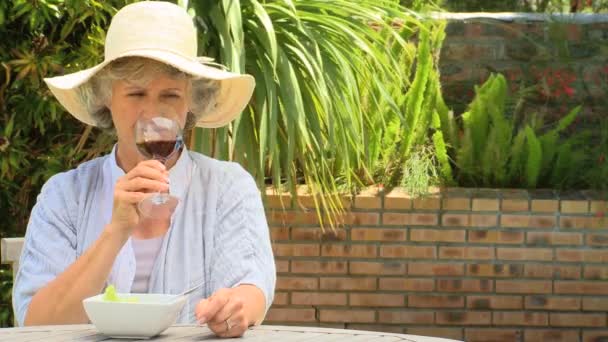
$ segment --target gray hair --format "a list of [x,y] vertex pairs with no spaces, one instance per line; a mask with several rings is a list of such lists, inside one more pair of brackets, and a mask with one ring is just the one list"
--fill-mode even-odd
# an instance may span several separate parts
[[185,79],[190,82],[189,91],[189,111],[186,118],[185,131],[193,128],[198,120],[211,113],[214,109],[220,87],[219,81],[207,79],[198,79],[171,66],[161,62],[141,57],[124,57],[116,60],[107,65],[87,82],[79,87],[79,95],[87,110],[95,121],[97,126],[105,130],[114,131],[114,126],[108,105],[111,100],[112,82],[118,80],[128,80],[139,85],[144,85],[160,74],[176,79]]

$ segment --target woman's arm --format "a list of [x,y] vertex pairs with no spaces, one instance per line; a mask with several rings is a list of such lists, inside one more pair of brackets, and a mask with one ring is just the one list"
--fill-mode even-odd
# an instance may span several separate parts
[[216,229],[210,282],[214,291],[211,297],[201,300],[195,309],[197,320],[208,325],[218,336],[231,337],[241,336],[252,324],[260,324],[273,299],[276,279],[276,272],[267,223],[260,193],[254,180],[245,170],[238,166],[227,170],[228,177],[218,187],[223,190],[218,203],[218,224]]
[[105,281],[111,270],[114,261],[120,250],[130,236],[124,232],[107,225],[100,237],[90,248],[62,273],[47,285],[39,290],[33,297],[27,311],[24,324],[29,325],[70,324],[89,322],[82,304],[83,299],[92,296],[101,292]]
[[[157,161],[143,161],[116,182],[114,190],[112,217],[110,224],[106,225],[100,237],[77,259],[61,269],[53,265],[56,276],[42,287],[36,290],[30,288],[34,293],[24,318],[24,325],[60,324],[71,323],[84,323],[88,321],[81,301],[87,297],[100,293],[109,274],[115,259],[134,228],[138,225],[139,221],[136,205],[146,196],[146,192],[163,191],[168,189],[166,168]],[[70,246],[75,241],[69,241],[54,247],[52,253],[40,251],[40,247],[31,247],[28,253],[36,254],[35,258],[24,266],[30,274],[41,270],[47,272],[48,264],[53,264],[53,260],[44,260],[47,256],[70,252],[61,250],[61,246]],[[42,230],[39,226],[46,225],[60,231],[57,221],[59,217],[67,216],[64,211],[69,209],[63,209],[40,220],[32,228]],[[58,233],[53,236],[58,239],[66,239],[63,233]],[[39,239],[43,238],[34,233],[29,234],[31,239]],[[43,246],[45,241],[35,241],[32,245]],[[32,263],[47,263],[43,267]],[[43,208],[39,212],[46,212]]]

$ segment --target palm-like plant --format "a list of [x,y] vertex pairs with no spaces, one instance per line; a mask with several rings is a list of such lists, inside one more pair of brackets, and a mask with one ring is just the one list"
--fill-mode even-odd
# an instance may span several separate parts
[[[369,143],[389,122],[380,116],[385,115],[388,105],[392,116],[407,119],[393,99],[395,91],[402,92],[407,88],[416,48],[406,39],[421,32],[428,37],[432,26],[421,22],[418,16],[399,6],[396,1],[376,0],[292,0],[270,1],[246,0],[203,0],[190,3],[201,33],[200,53],[213,57],[233,70],[253,74],[257,81],[256,91],[250,105],[239,119],[225,129],[197,130],[192,144],[195,149],[219,158],[235,160],[249,169],[262,187],[266,182],[286,188],[295,194],[297,183],[305,181],[319,207],[336,214],[340,208],[335,194],[342,190],[373,182],[372,169],[377,161],[370,157]],[[420,111],[421,99],[409,98],[408,106]],[[398,29],[392,25],[397,18],[402,23]],[[426,90],[426,80],[421,80],[419,86]],[[183,6],[188,6],[187,1],[181,1]]]

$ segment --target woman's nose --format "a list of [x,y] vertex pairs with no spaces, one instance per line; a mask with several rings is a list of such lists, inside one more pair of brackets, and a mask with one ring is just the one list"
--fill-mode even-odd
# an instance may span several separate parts
[[162,103],[160,100],[156,99],[147,98],[146,100],[141,103],[140,112],[140,117],[149,118],[157,116],[162,116],[162,114],[168,110],[167,105]]

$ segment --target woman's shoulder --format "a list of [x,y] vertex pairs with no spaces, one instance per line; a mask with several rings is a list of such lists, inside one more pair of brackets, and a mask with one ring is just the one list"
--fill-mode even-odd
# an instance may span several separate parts
[[193,161],[197,166],[206,172],[210,172],[213,176],[220,177],[237,178],[241,177],[252,178],[248,171],[247,171],[239,164],[235,162],[228,161],[224,161],[209,157],[200,153],[192,151],[189,151]]
[[105,155],[82,163],[76,167],[56,174],[50,177],[45,184],[45,187],[53,186],[54,187],[59,187],[63,189],[67,189],[73,187],[77,187],[80,185],[87,184],[94,180],[99,178],[99,175],[102,171],[104,162],[110,155]]

